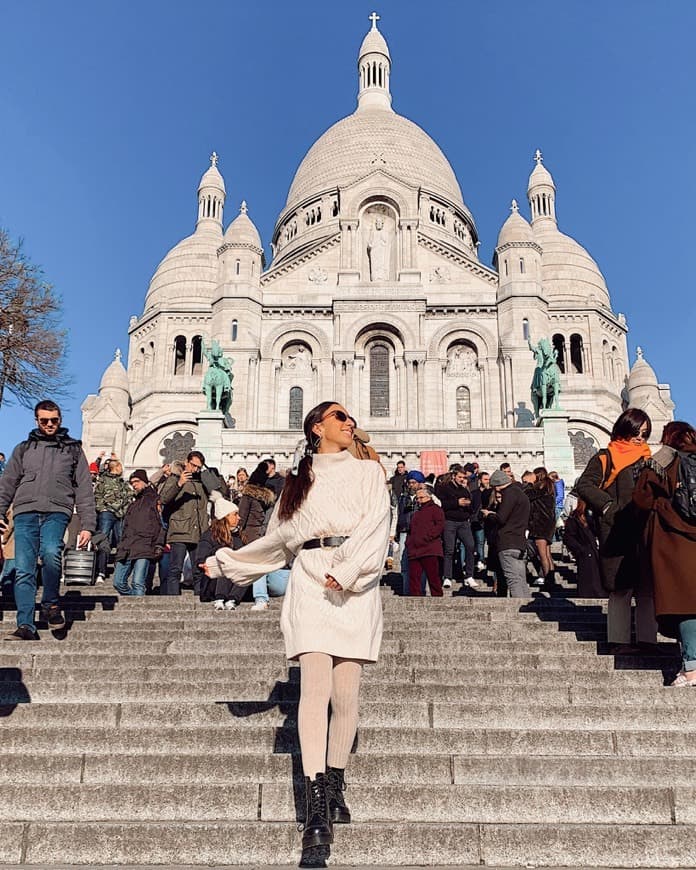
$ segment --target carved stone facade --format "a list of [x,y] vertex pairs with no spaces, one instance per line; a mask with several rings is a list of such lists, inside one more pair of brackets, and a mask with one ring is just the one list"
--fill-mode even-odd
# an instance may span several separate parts
[[272,261],[266,266],[261,240],[245,204],[223,233],[224,182],[215,157],[199,183],[196,230],[167,253],[152,279],[141,316],[130,318],[128,370],[117,360],[108,369],[98,394],[87,398],[83,406],[85,447],[90,455],[115,444],[127,466],[153,468],[197,438],[204,400],[200,387],[207,365],[199,350],[214,339],[234,362],[233,429],[221,426],[214,452],[227,472],[273,452],[283,465],[291,459],[303,415],[320,400],[336,399],[350,410],[388,462],[402,456],[414,467],[422,450],[447,450],[452,461],[474,457],[491,470],[507,458],[518,471],[543,460],[543,438],[531,415],[530,384],[535,363],[526,341],[547,337],[564,355],[561,402],[570,421],[578,468],[592,446],[606,443],[613,421],[633,395],[658,418],[671,414],[669,388],[647,374],[644,359],[630,382],[625,318],[612,310],[609,292],[598,266],[580,244],[559,230],[555,214],[556,186],[539,153],[528,183],[529,222],[515,202],[500,231],[492,268],[479,260],[479,233],[453,170],[440,148],[420,127],[392,110],[390,88],[391,55],[374,22],[359,51],[358,108],[321,135],[300,163],[271,240]]

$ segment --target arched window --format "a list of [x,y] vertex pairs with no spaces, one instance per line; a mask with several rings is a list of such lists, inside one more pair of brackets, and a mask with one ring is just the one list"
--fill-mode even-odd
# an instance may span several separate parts
[[570,353],[571,371],[575,373],[583,373],[583,343],[582,336],[578,334],[572,334],[570,340]]
[[240,274],[240,261],[238,258],[235,262],[235,274],[238,275]]
[[175,338],[174,345],[174,375],[182,375],[185,373],[186,353],[186,336],[180,335]]
[[457,429],[471,429],[471,411],[470,390],[465,386],[459,386],[456,391],[456,423]]
[[523,318],[522,323],[522,332],[523,338],[526,342],[530,338],[529,326],[529,322],[527,318]]
[[302,429],[303,421],[303,388],[296,386],[290,389],[289,398],[289,429],[294,430],[298,430]]
[[525,273],[525,263],[524,258],[520,258],[519,262],[521,275]]
[[191,373],[197,375],[201,373],[202,369],[202,337],[199,335],[195,335],[192,340],[191,361]]
[[566,373],[566,362],[565,337],[561,334],[555,334],[553,337],[553,345],[557,353],[557,363],[561,372]]
[[370,368],[370,417],[388,417],[390,412],[389,393],[389,347],[385,344],[377,343],[372,345],[369,352]]
[[231,339],[233,342],[237,340],[238,334],[238,323],[237,319],[233,319],[231,326]]

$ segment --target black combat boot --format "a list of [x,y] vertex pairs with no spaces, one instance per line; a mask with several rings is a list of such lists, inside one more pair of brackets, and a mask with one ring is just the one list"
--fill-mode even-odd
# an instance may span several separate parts
[[306,812],[302,843],[303,850],[322,845],[329,845],[333,843],[333,833],[328,808],[327,785],[325,773],[318,773],[314,781],[305,776],[306,802]]
[[326,775],[326,779],[329,813],[330,820],[334,823],[343,824],[347,824],[351,822],[351,814],[349,809],[346,804],[343,793],[345,788],[344,769],[329,767]]

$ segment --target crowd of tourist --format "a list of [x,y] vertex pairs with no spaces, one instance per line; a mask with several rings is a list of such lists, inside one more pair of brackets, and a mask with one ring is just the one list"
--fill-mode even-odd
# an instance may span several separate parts
[[[685,663],[677,684],[696,684],[696,584],[692,583],[696,552],[696,474],[696,434],[689,424],[674,421],[665,427],[661,448],[653,457],[648,446],[651,423],[644,411],[629,408],[616,420],[609,445],[594,456],[578,480],[568,487],[556,472],[539,466],[516,477],[508,462],[488,472],[475,461],[452,465],[440,476],[409,468],[402,460],[385,480],[393,510],[385,572],[402,577],[396,587],[402,595],[441,597],[447,588],[459,594],[488,594],[528,599],[534,585],[553,595],[561,590],[551,545],[558,540],[576,564],[577,595],[581,598],[608,598],[608,640],[614,651],[629,654],[654,648],[658,631],[681,642]],[[217,611],[235,611],[247,591],[225,578],[208,578],[201,566],[221,548],[240,549],[264,537],[286,480],[270,456],[250,471],[241,467],[225,480],[195,449],[183,460],[165,464],[151,479],[143,468],[125,475],[119,457],[101,455],[89,464],[76,440],[61,425],[60,408],[49,400],[35,407],[37,426],[7,459],[0,452],[0,525],[4,554],[3,597],[17,602],[17,628],[7,639],[36,639],[35,602],[38,563],[43,588],[39,619],[55,630],[66,624],[59,604],[63,543],[95,551],[95,583],[102,584],[109,578],[119,595],[179,595],[186,587]],[[271,598],[285,595],[291,564],[287,564],[258,578],[252,586],[253,610],[267,610]],[[379,462],[366,434],[349,418],[353,427],[353,457]],[[635,643],[632,639],[631,612],[635,600]]]

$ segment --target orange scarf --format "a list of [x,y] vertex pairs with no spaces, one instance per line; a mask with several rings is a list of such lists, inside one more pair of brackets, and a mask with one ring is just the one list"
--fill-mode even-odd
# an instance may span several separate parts
[[632,465],[642,459],[647,459],[651,457],[651,450],[647,443],[634,444],[630,441],[626,440],[616,440],[609,443],[608,448],[612,462],[612,467],[609,476],[603,484],[602,489],[606,490],[614,481],[622,470]]

